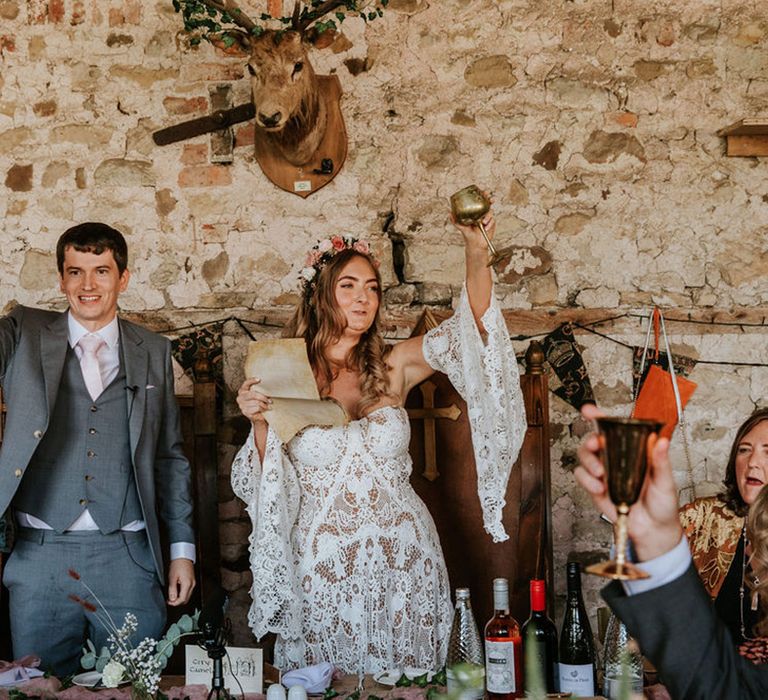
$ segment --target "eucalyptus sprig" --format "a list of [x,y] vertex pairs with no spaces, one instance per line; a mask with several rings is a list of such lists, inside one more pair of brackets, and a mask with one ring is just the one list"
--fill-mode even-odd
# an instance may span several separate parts
[[305,30],[316,36],[330,30],[335,30],[349,17],[359,17],[368,23],[381,17],[390,0],[342,0],[336,3],[325,0],[308,0],[298,3],[293,15],[275,16],[262,12],[252,19],[232,0],[171,0],[174,10],[182,15],[184,29],[190,36],[190,44],[197,45],[203,40],[221,42],[226,48],[237,42],[246,43],[249,36],[257,37],[269,29],[284,31],[294,28]]

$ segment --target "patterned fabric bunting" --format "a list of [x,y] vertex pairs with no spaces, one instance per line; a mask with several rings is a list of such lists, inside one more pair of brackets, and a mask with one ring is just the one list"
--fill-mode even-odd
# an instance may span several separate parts
[[575,341],[572,324],[564,323],[543,339],[542,343],[546,358],[561,385],[551,388],[555,394],[578,410],[586,403],[594,403],[594,396],[590,380],[578,345]]

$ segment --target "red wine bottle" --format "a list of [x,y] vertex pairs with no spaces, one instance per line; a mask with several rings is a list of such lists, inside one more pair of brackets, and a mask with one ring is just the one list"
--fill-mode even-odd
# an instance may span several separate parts
[[545,580],[533,579],[530,582],[530,616],[522,628],[522,636],[525,676],[525,690],[531,692],[537,689],[549,693],[557,692],[558,667],[557,658],[557,631],[555,625],[546,614]]
[[499,578],[493,580],[494,606],[494,615],[485,626],[486,689],[489,700],[507,700],[524,697],[522,667],[522,642],[518,622],[509,614],[509,595],[507,579]]
[[571,692],[574,697],[590,697],[596,695],[595,651],[592,633],[581,592],[581,578],[580,563],[570,561],[567,565],[567,601],[559,647],[559,692]]

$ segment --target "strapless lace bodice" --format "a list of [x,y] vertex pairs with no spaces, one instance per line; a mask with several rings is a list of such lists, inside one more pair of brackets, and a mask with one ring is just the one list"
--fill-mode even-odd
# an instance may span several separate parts
[[[284,444],[269,430],[262,464],[251,435],[233,462],[232,483],[235,493],[245,501],[253,526],[250,543],[253,584],[249,623],[258,639],[268,632],[276,632],[275,664],[283,670],[329,660],[348,673],[374,673],[391,667],[439,668],[445,660],[452,613],[448,578],[434,523],[423,502],[409,485],[412,464],[408,450],[411,429],[405,409],[388,405],[342,427],[308,427]],[[485,346],[480,338],[464,295],[457,314],[424,337],[424,356],[433,368],[446,372],[468,403],[485,527],[496,540],[507,538],[500,519],[508,476],[526,429],[517,366],[501,313],[494,303],[482,320],[489,336]]]

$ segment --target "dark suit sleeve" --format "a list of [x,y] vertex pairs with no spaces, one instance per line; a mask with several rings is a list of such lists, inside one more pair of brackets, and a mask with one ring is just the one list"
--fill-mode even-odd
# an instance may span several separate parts
[[184,454],[178,407],[174,391],[174,377],[171,359],[170,343],[165,341],[165,375],[163,389],[163,403],[162,422],[155,453],[155,480],[159,514],[166,527],[170,543],[183,542],[195,544],[193,525],[193,508],[190,465]]
[[756,666],[740,656],[728,632],[718,618],[692,564],[684,575],[665,585],[642,594],[626,596],[620,583],[615,582],[603,589],[602,595],[619,618],[624,621],[630,633],[638,642],[642,651],[656,666],[663,682],[675,700],[714,699],[765,700],[768,696],[768,666]]
[[9,363],[13,356],[17,346],[20,332],[21,318],[23,311],[23,307],[17,306],[13,311],[0,319],[0,384],[4,378]]
[[[9,314],[0,319],[0,384],[2,384],[8,365],[12,358],[18,343],[20,328],[20,319],[22,312],[22,307],[17,307]],[[0,514],[0,552],[8,552],[9,542],[9,534],[10,524],[8,520],[8,512]]]

